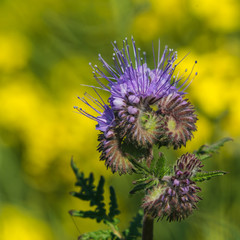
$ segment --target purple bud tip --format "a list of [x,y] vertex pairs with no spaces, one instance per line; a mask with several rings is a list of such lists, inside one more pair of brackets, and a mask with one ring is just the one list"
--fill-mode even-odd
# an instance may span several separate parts
[[72,107],[75,109],[78,109],[78,107],[76,106]]
[[179,186],[180,181],[176,179],[175,179],[173,183],[174,186]]
[[130,117],[129,121],[132,123],[135,122],[135,117],[131,116],[133,117]]
[[114,135],[114,132],[110,130],[111,131],[107,131],[106,135],[105,133],[106,138],[108,138]]
[[197,60],[196,59],[195,64],[197,64]]
[[167,192],[168,192],[169,195],[171,195],[172,191],[170,188],[169,188]]
[[128,98],[131,104],[132,103],[138,104],[140,101],[140,99],[138,97],[134,95],[130,95]]
[[134,115],[138,113],[138,109],[134,107],[130,106],[128,108],[129,115],[130,114]]

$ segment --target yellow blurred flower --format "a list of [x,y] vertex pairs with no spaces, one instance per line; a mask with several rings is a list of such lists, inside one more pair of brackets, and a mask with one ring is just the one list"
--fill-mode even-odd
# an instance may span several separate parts
[[[3,103],[0,107],[0,115],[3,116],[0,120],[0,125],[9,131],[18,133],[18,134],[25,147],[23,153],[25,170],[36,179],[30,182],[37,187],[36,183],[46,184],[45,190],[49,190],[56,183],[48,183],[43,176],[53,165],[57,165],[60,171],[61,177],[72,180],[72,173],[69,166],[71,156],[75,156],[75,161],[79,161],[79,153],[82,158],[81,160],[81,168],[88,172],[88,171],[106,172],[104,164],[99,162],[99,156],[96,150],[97,144],[97,132],[95,128],[96,123],[81,115],[74,113],[73,106],[79,103],[76,97],[76,90],[72,90],[70,99],[58,100],[57,102],[53,101],[41,87],[30,73],[24,74],[16,74],[13,81],[5,79],[6,83],[0,90],[0,102]],[[68,166],[68,171],[65,170]],[[43,188],[43,186],[38,187]]]
[[204,0],[200,1],[189,1],[192,11],[202,19],[203,19],[205,23],[216,30],[230,32],[236,30],[239,26],[239,1],[235,0],[223,0],[213,1]]
[[179,1],[173,0],[164,1],[154,0],[150,0],[151,4],[152,4],[152,8],[157,14],[161,19],[164,19],[168,21],[174,21],[177,19],[179,19],[184,16],[185,0],[177,0]]
[[0,70],[7,72],[20,69],[26,66],[30,55],[31,49],[29,41],[22,35],[16,32],[12,33],[0,33]]
[[[240,88],[240,78],[238,72],[238,67],[240,63],[239,59],[223,49],[215,52],[208,53],[203,55],[198,55],[192,52],[184,61],[184,65],[191,69],[194,60],[199,60],[194,70],[198,72],[198,75],[189,88],[190,95],[193,100],[200,109],[209,116],[213,118],[217,118],[226,111],[229,110],[227,118],[224,121],[224,129],[231,133],[231,136],[240,136],[240,131],[239,127],[240,121],[240,116],[239,112],[240,106],[239,96]],[[179,65],[180,72],[184,71],[181,65]],[[184,55],[182,49],[180,56]]]
[[156,37],[160,28],[157,16],[152,12],[150,11],[151,12],[146,12],[139,15],[134,19],[134,24],[133,22],[132,30],[134,34],[134,36],[143,40],[144,41],[150,41]]
[[53,238],[52,233],[49,227],[42,221],[32,216],[26,211],[15,206],[11,205],[4,205],[1,209],[0,220],[0,239],[3,240],[17,239],[18,240],[52,240]]

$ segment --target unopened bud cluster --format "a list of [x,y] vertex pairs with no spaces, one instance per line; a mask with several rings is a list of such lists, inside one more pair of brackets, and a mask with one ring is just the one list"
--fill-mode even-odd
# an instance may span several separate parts
[[195,175],[196,172],[200,172],[200,169],[202,166],[201,162],[192,154],[185,154],[179,159],[174,167],[174,174],[163,178],[161,183],[150,191],[148,193],[143,200],[143,207],[147,213],[159,219],[166,217],[169,221],[181,220],[189,216],[196,207],[197,202],[201,199],[197,194],[201,190],[190,178]]

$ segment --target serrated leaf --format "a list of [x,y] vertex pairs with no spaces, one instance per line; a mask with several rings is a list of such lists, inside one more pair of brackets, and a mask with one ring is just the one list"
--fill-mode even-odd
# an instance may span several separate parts
[[95,199],[91,201],[93,205],[97,205],[96,211],[98,214],[96,218],[97,222],[99,222],[105,218],[106,214],[105,204],[103,200],[104,200],[104,195],[103,197],[104,191],[103,186],[105,181],[103,177],[101,175],[100,180],[97,189],[96,193],[95,194]]
[[120,213],[119,209],[118,211],[118,206],[115,192],[112,186],[110,186],[110,204],[109,202],[110,207],[108,216],[109,216],[111,222],[114,222],[114,217]]
[[89,201],[90,206],[95,206],[95,209],[92,211],[78,211],[74,210],[68,211],[72,216],[86,218],[94,219],[98,222],[104,221],[102,222],[109,226],[111,230],[92,232],[81,235],[81,239],[117,239],[121,238],[121,234],[119,233],[117,225],[119,221],[115,216],[121,212],[118,209],[117,201],[114,189],[110,186],[110,206],[108,216],[106,213],[106,209],[104,201],[104,184],[105,182],[104,177],[101,176],[97,186],[97,188],[94,184],[94,177],[92,173],[88,177],[84,177],[83,173],[79,171],[73,161],[71,161],[71,165],[76,176],[77,180],[75,185],[80,188],[79,192],[71,192],[71,195],[78,198],[82,200]]
[[134,172],[138,174],[149,174],[150,172],[149,167],[147,165],[146,161],[141,162],[141,163],[136,160],[135,158],[128,154],[127,156],[129,161],[134,165]]
[[162,178],[167,170],[166,167],[166,159],[163,153],[159,151],[158,147],[156,146],[154,146],[153,149],[153,159],[150,166],[150,170],[153,175],[159,178]]
[[209,145],[202,145],[198,150],[194,151],[194,153],[200,160],[204,160],[211,157],[213,153],[217,153],[221,146],[223,146],[226,142],[231,141],[233,140],[230,138],[224,138],[219,141],[213,144]]
[[192,178],[190,179],[196,182],[201,182],[206,180],[210,180],[211,178],[219,176],[223,176],[223,175],[227,174],[227,172],[221,171],[213,171],[209,172],[202,172],[198,173]]
[[72,210],[68,213],[72,214],[70,215],[76,217],[89,218],[94,219],[98,217],[99,213],[98,212],[90,211],[82,211]]
[[133,194],[134,194],[140,191],[142,191],[150,188],[155,185],[157,185],[158,181],[157,179],[147,179],[146,181],[138,184],[134,186],[134,188],[128,193]]
[[133,184],[137,184],[142,183],[149,179],[149,177],[142,177],[144,178],[137,179],[132,182]]
[[130,223],[130,224],[129,228],[124,231],[123,234],[126,239],[127,240],[134,240],[138,238],[139,237],[141,237],[142,221],[144,213],[142,209],[140,210],[139,210],[137,214]]
[[92,239],[97,240],[101,240],[116,239],[113,234],[111,230],[98,230],[100,231],[91,232],[82,234],[78,239],[81,240],[90,240]]
[[73,160],[73,156],[71,159],[71,167],[73,170],[76,177],[77,177],[78,173],[78,169],[76,165]]

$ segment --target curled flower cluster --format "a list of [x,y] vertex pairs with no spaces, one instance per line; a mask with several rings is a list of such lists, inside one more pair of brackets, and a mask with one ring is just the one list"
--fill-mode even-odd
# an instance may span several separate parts
[[[130,173],[134,170],[134,166],[129,160],[129,156],[139,162],[146,160],[149,166],[153,157],[152,150],[153,145],[173,147],[175,149],[179,148],[192,138],[192,132],[196,130],[195,124],[197,120],[193,107],[184,97],[184,89],[185,83],[189,81],[192,71],[182,85],[179,86],[179,81],[182,80],[182,76],[178,78],[173,75],[176,67],[177,52],[176,52],[166,46],[161,56],[159,45],[157,59],[154,70],[149,68],[146,61],[146,54],[136,47],[134,39],[132,37],[132,47],[128,43],[127,38],[123,42],[123,48],[119,49],[116,42],[113,43],[114,52],[112,58],[113,62],[113,66],[109,65],[99,54],[99,59],[108,74],[106,74],[96,65],[92,66],[94,76],[100,87],[92,87],[98,96],[98,100],[87,94],[85,98],[78,98],[97,112],[98,116],[96,117],[88,113],[81,108],[75,107],[80,113],[98,122],[95,129],[100,130],[98,151],[101,153],[100,159],[105,161],[106,166],[111,168],[112,172],[117,172],[120,174]],[[109,92],[110,96],[108,100],[109,104],[104,102],[96,90],[98,88]],[[105,84],[99,79],[104,79],[108,82]]]
[[194,154],[186,154],[178,159],[177,163],[174,167],[174,174],[171,176],[166,176],[162,179],[162,183],[155,187],[147,194],[143,200],[143,207],[146,213],[151,215],[153,217],[157,217],[159,220],[165,217],[170,221],[179,221],[189,216],[196,207],[197,202],[202,199],[196,194],[202,190],[190,179],[190,178],[196,174],[196,172],[201,172],[200,168],[204,166],[199,162],[201,161],[196,158]]

